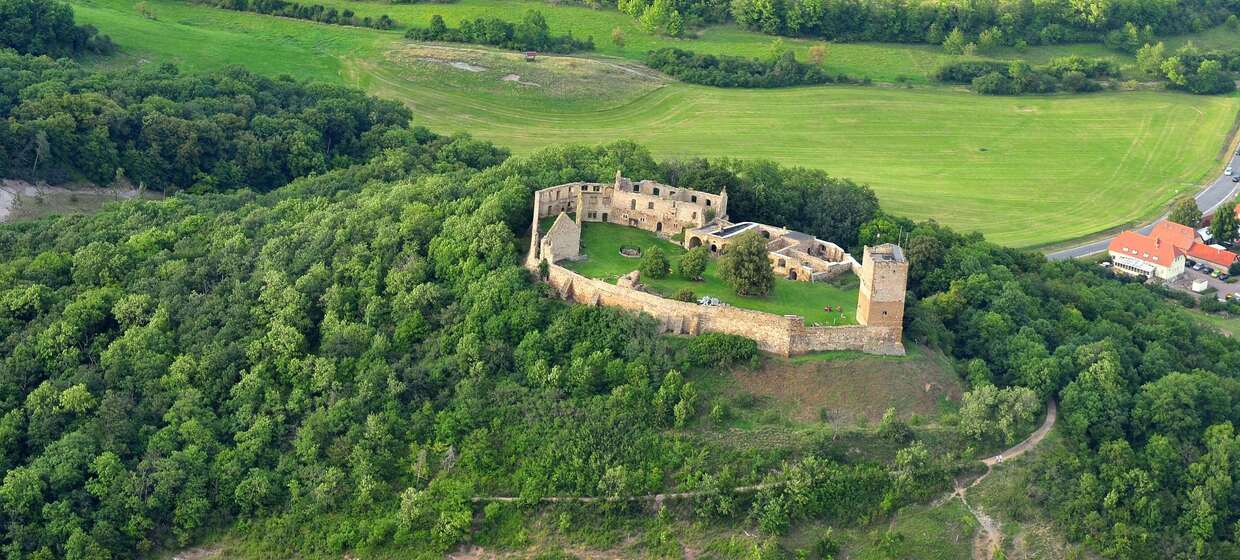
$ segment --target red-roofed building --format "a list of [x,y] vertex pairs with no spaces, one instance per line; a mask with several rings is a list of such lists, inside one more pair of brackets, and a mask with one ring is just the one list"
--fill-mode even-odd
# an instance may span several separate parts
[[1193,228],[1170,221],[1163,221],[1156,224],[1152,229],[1148,237],[1162,240],[1162,242],[1169,243],[1177,249],[1186,252],[1196,241],[1196,236]]
[[1223,272],[1227,272],[1233,263],[1239,258],[1236,254],[1226,250],[1208,245],[1197,243],[1192,246],[1187,254],[1188,257],[1202,263],[1212,267]]
[[[1135,231],[1125,231],[1114,238],[1107,248],[1115,270],[1125,273],[1168,280],[1176,277],[1183,273],[1185,256],[1188,247],[1192,245],[1191,239],[1183,249],[1175,245],[1183,239],[1174,228],[1155,228],[1148,236]],[[1168,239],[1155,235],[1171,233]],[[1186,227],[1191,235],[1192,230]]]
[[1173,222],[1165,221],[1156,224],[1148,235],[1133,231],[1126,231],[1115,237],[1108,246],[1114,269],[1124,273],[1167,280],[1175,278],[1184,272],[1186,258],[1190,258],[1204,265],[1226,272],[1240,257],[1236,254],[1221,248],[1197,242],[1194,229]]

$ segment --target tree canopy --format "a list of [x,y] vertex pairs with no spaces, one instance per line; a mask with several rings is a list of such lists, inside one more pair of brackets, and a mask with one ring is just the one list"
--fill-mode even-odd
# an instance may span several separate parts
[[108,36],[98,34],[93,26],[75,26],[73,11],[68,3],[52,0],[0,0],[0,49],[9,48],[25,54],[65,57],[87,52],[106,54],[115,49]]
[[720,277],[731,286],[738,295],[765,296],[774,288],[774,275],[769,260],[766,239],[755,232],[751,231],[740,236],[725,248],[718,264]]

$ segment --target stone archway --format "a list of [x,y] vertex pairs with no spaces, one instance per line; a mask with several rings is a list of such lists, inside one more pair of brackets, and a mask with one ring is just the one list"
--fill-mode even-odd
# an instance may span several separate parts
[[702,242],[701,238],[697,237],[691,237],[689,240],[688,248],[693,249],[702,246]]
[[716,244],[712,243],[710,246],[710,252],[712,253],[716,253],[718,252],[718,248]]
[[662,222],[657,222],[656,227],[656,232],[662,232],[663,230],[663,226]]
[[798,279],[797,271],[794,269],[789,271],[788,279],[790,280],[794,280],[794,281]]

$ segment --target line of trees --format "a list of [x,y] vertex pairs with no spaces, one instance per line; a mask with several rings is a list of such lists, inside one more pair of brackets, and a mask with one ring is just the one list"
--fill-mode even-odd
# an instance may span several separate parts
[[1157,3],[1109,0],[1077,5],[1067,0],[1028,3],[994,1],[915,3],[897,0],[575,0],[591,7],[614,7],[636,19],[648,31],[676,35],[705,25],[734,21],[745,28],[773,35],[822,38],[834,41],[869,41],[944,44],[955,31],[962,39],[960,46],[972,43],[980,50],[996,46],[1024,46],[1099,41],[1131,53],[1157,36],[1200,31],[1223,23],[1240,11],[1233,3],[1210,0],[1179,0]]
[[89,25],[79,26],[75,24],[72,8],[67,3],[54,0],[0,0],[0,49],[8,48],[24,54],[45,55],[58,58],[78,55],[84,53],[109,54],[115,50],[115,46],[108,36],[99,34],[95,28]]
[[566,53],[594,50],[594,44],[592,36],[582,40],[575,39],[570,31],[564,35],[552,35],[542,13],[536,10],[528,10],[520,23],[514,24],[498,18],[488,17],[479,17],[473,20],[463,20],[458,28],[449,28],[440,14],[433,15],[428,28],[412,27],[406,32],[406,38],[423,41],[439,41],[490,45],[509,50]]
[[261,14],[307,20],[326,24],[356,26],[386,30],[396,26],[396,22],[385,13],[376,18],[369,16],[358,16],[351,10],[346,8],[341,10],[317,4],[309,5],[283,0],[192,0],[197,3],[235,11],[248,11]]
[[830,75],[819,65],[799,62],[792,51],[785,51],[766,60],[722,55],[705,55],[670,47],[650,51],[646,57],[646,64],[650,67],[665,73],[685,82],[718,87],[768,88],[835,83],[858,83],[845,75]]
[[1078,92],[1097,91],[1102,89],[1102,84],[1096,81],[1101,78],[1118,78],[1119,69],[1110,59],[1096,58],[1092,59],[1074,55],[1053,59],[1045,65],[1032,66],[1023,61],[1004,62],[994,61],[964,61],[948,63],[938,68],[933,75],[934,79],[947,83],[970,84],[977,93],[993,95],[1013,95],[1027,93],[1049,93],[1057,91]]

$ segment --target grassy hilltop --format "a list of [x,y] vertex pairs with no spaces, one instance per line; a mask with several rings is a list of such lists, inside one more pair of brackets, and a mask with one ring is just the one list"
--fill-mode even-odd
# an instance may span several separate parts
[[[1014,246],[1033,246],[1076,238],[1153,216],[1174,195],[1192,190],[1217,167],[1222,144],[1240,106],[1236,97],[1200,97],[1165,92],[1132,92],[1069,96],[985,97],[948,87],[835,86],[766,90],[727,90],[688,85],[655,76],[632,62],[650,48],[669,45],[706,52],[762,56],[773,38],[726,26],[707,29],[699,38],[676,40],[643,34],[632,20],[618,12],[526,2],[467,0],[454,4],[391,5],[366,2],[324,1],[366,15],[390,14],[401,25],[424,25],[432,13],[443,14],[449,23],[484,14],[517,19],[525,9],[540,8],[554,32],[593,36],[602,56],[549,59],[530,65],[509,54],[472,47],[432,48],[403,40],[402,32],[331,26],[159,0],[146,2],[157,19],[146,19],[123,0],[74,1],[79,20],[106,30],[125,50],[127,57],[102,64],[173,61],[190,70],[240,64],[260,72],[354,84],[410,105],[420,123],[441,131],[465,131],[523,153],[548,144],[630,138],[648,146],[660,157],[724,156],[769,158],[785,164],[815,167],[873,185],[886,209],[916,218],[934,218],[961,230],[981,230],[992,240]],[[951,57],[924,45],[831,44],[826,57],[829,70],[886,81],[926,82],[932,69]],[[1107,55],[1100,45],[1036,48],[1019,55],[1034,62],[1070,52]],[[1231,34],[1215,31],[1200,38],[1205,43],[1227,43]],[[625,30],[625,46],[614,46],[608,36],[614,26]],[[802,53],[813,42],[783,39],[789,47]]]

